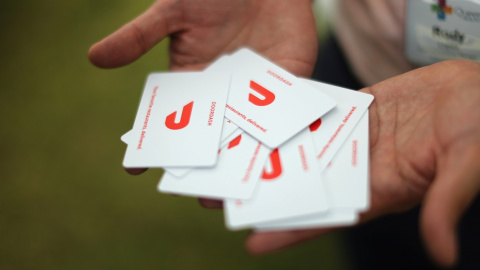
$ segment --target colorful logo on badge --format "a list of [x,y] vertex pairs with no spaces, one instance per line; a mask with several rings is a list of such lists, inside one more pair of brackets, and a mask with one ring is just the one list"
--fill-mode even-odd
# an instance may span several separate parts
[[435,4],[431,5],[431,11],[437,13],[437,19],[440,20],[444,21],[446,18],[446,14],[451,15],[453,10],[452,6],[448,6],[446,2],[446,0],[438,0],[438,4],[436,6]]

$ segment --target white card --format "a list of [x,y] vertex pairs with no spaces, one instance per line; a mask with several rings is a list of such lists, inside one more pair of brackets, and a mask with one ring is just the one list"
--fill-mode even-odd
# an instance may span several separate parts
[[373,100],[373,95],[334,86],[305,79],[304,80],[319,90],[337,100],[337,106],[310,126],[319,164],[320,170],[323,171],[349,135],[366,111]]
[[272,149],[276,148],[333,108],[335,104],[334,100],[300,79],[255,53],[247,49],[241,49],[225,59],[223,66],[231,65],[233,73],[225,115],[242,129]]
[[269,149],[247,134],[243,133],[230,142],[226,147],[222,148],[219,154],[219,160],[217,165],[212,168],[197,168],[193,169],[185,176],[181,178],[176,177],[169,173],[165,173],[157,188],[162,192],[178,194],[206,198],[213,198],[220,199],[231,198],[246,199],[250,198],[262,172],[265,161],[270,153]]
[[330,209],[323,213],[311,216],[297,218],[292,220],[288,220],[280,222],[269,223],[265,223],[254,226],[256,231],[267,231],[290,230],[307,229],[322,228],[344,226],[352,225],[358,222],[358,218],[357,211],[353,209],[344,208],[346,209]]
[[[242,133],[242,130],[228,119],[224,118],[220,147],[218,148],[223,148],[229,141]],[[167,171],[177,177],[182,177],[188,173],[193,168],[189,167],[184,167],[186,168],[178,167],[164,167],[163,169]]]
[[132,142],[128,145],[123,164],[125,168],[152,167],[164,167],[213,166],[216,162],[224,115],[225,104],[228,93],[228,87],[230,80],[230,75],[224,73],[202,72],[186,72],[184,73],[157,73],[149,75],[144,90],[133,128]]
[[[231,56],[223,55],[214,62],[203,71],[206,72],[223,72],[231,70],[231,66],[229,60]],[[224,118],[223,122],[221,142],[223,142],[226,138],[234,133],[238,127],[229,120]],[[128,145],[131,141],[131,137],[133,133],[132,130],[130,130],[121,136],[121,141]],[[237,133],[237,137],[241,133]],[[234,130],[231,129],[236,129]]]
[[247,200],[226,200],[224,203],[226,224],[229,229],[242,229],[259,223],[285,219],[323,212],[327,209],[327,203],[325,190],[318,167],[313,149],[313,143],[311,139],[309,130],[306,129],[278,149],[272,152],[269,159],[267,160],[264,172],[251,199]]

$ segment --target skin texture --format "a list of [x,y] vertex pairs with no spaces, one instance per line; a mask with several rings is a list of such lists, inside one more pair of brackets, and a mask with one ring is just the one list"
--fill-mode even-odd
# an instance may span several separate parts
[[[455,231],[459,219],[478,193],[480,188],[480,112],[480,64],[468,61],[454,60],[415,70],[389,79],[361,91],[375,95],[375,99],[370,108],[371,209],[360,217],[365,222],[385,214],[403,211],[422,203],[421,231],[427,249],[435,261],[442,266],[452,266],[458,258],[458,246]],[[221,54],[231,52],[240,46],[249,46],[296,75],[307,77],[313,70],[317,49],[317,39],[314,20],[309,1],[287,0],[283,1],[267,0],[258,1],[236,0],[229,1],[211,0],[202,1],[158,0],[145,13],[90,48],[89,59],[95,65],[102,68],[118,67],[133,62],[165,37],[170,36],[170,66],[172,70],[200,70]],[[263,254],[277,251],[327,233],[337,228],[328,229],[253,233],[247,238],[246,247],[251,254]],[[199,200],[206,208],[221,208],[221,201]],[[129,169],[131,174],[139,174],[147,169]]]

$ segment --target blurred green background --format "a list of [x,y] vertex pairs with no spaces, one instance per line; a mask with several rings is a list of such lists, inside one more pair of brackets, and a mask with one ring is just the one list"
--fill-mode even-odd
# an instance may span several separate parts
[[140,176],[130,176],[120,167],[125,147],[118,138],[132,126],[145,77],[149,72],[166,70],[168,58],[166,53],[167,41],[163,42],[138,61],[126,67],[112,70],[103,70],[93,67],[87,60],[88,47],[143,11],[151,4],[152,0],[88,0],[66,1],[53,0],[35,1],[29,0],[21,1],[5,0],[0,11],[0,45],[1,61],[0,84],[0,163],[0,269],[260,269],[342,269],[346,267],[338,235],[334,234],[273,255],[256,257],[246,254],[243,245],[247,232],[229,232],[224,228],[222,211],[202,209],[194,198],[177,197],[157,193],[156,186],[162,170],[151,170]]

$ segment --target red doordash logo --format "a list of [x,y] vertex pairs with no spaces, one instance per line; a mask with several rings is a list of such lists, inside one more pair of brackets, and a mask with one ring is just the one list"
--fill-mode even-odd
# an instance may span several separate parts
[[277,147],[270,155],[270,161],[272,168],[271,172],[267,172],[264,167],[264,169],[262,175],[262,179],[265,180],[273,180],[282,174],[282,167],[280,158],[279,153]]
[[229,149],[234,148],[234,147],[239,145],[242,137],[240,134],[239,136],[238,136],[234,139],[231,141],[230,142],[227,149]]
[[261,99],[250,93],[248,99],[249,101],[255,105],[260,106],[266,106],[272,103],[275,99],[275,94],[253,81],[250,81],[250,88],[254,90],[258,93],[264,97],[264,99]]
[[177,111],[174,112],[167,116],[165,122],[166,127],[172,130],[177,130],[185,128],[189,123],[191,116],[193,106],[194,102],[192,101],[183,107],[180,120],[177,124],[175,121]]

